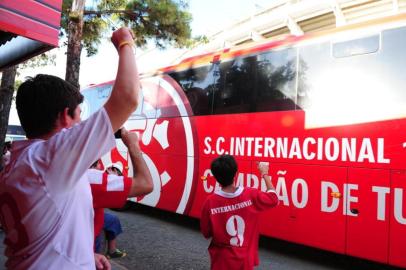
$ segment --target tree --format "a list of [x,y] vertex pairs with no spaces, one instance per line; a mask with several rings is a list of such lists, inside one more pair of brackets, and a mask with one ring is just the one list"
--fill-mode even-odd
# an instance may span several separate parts
[[4,143],[6,135],[8,124],[9,114],[13,96],[15,79],[17,71],[17,66],[13,66],[4,70],[2,73],[2,76],[0,90],[0,146],[1,154],[3,153]]
[[66,71],[65,79],[73,84],[79,88],[79,77],[80,59],[82,47],[81,43],[81,39],[83,34],[83,12],[85,4],[85,0],[73,0],[71,12],[70,10],[69,15],[69,20],[67,28],[68,36],[67,58]]
[[[79,87],[80,56],[83,46],[86,50],[88,56],[95,55],[103,37],[111,27],[128,26],[135,32],[137,37],[136,42],[137,46],[144,46],[148,40],[153,39],[158,47],[162,48],[167,45],[184,46],[190,46],[194,41],[190,39],[190,27],[191,15],[186,10],[187,4],[181,0],[98,0],[95,8],[85,9],[85,0],[64,0],[62,8],[61,35],[68,34],[66,80]],[[19,68],[16,66],[3,71],[0,92],[0,150],[2,150],[7,129],[10,109],[14,91],[15,77]],[[23,68],[30,66],[39,66],[51,63],[55,64],[54,57],[44,54],[19,67]]]
[[162,48],[168,45],[172,45],[180,47],[191,45],[191,30],[189,25],[191,21],[191,17],[190,13],[186,11],[187,5],[184,1],[180,0],[98,0],[96,7],[90,8],[85,6],[84,0],[66,0],[63,2],[62,27],[66,30],[68,37],[67,66],[65,79],[75,85],[79,86],[80,59],[82,47],[86,48],[87,54],[89,56],[97,53],[97,47],[101,43],[102,37],[110,27],[115,29],[119,26],[126,26],[131,28],[134,32],[136,36],[136,46],[145,46],[149,40],[154,40],[157,47]]

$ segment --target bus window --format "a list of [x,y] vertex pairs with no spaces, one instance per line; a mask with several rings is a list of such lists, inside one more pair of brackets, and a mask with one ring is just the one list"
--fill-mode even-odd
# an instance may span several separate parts
[[339,58],[352,56],[378,52],[379,46],[379,35],[375,35],[368,37],[347,41],[334,43],[332,46],[332,52],[334,57]]
[[174,72],[169,74],[172,78],[176,80],[185,92],[191,106],[194,115],[206,115],[212,113],[212,102],[214,86],[214,65],[208,65],[202,67],[194,68],[179,72]]
[[8,125],[6,134],[6,138],[5,141],[11,141],[11,142],[19,140],[23,140],[27,137],[25,137],[25,133],[23,129],[20,125]]
[[[142,85],[142,81],[141,83],[140,90],[138,96],[138,105],[135,111],[130,115],[129,119],[134,120],[132,119],[146,118],[150,118],[155,117],[155,111],[151,112],[148,112],[143,115],[144,103],[144,94],[143,96],[144,91],[146,91],[144,86]],[[150,116],[151,115],[153,116]],[[149,116],[151,117],[148,117]]]
[[[329,43],[325,42],[326,43],[319,43],[299,48],[299,62],[297,100],[298,100],[298,106],[305,111],[309,111],[312,107],[321,106],[321,105],[313,103],[317,102],[321,102],[315,98],[315,93],[317,89],[315,85],[323,71],[328,68],[329,62],[328,58],[329,56]],[[324,101],[324,103],[328,103],[329,99]],[[327,89],[323,90],[327,92]]]
[[258,74],[258,80],[257,107],[255,111],[272,111],[295,110],[296,102],[296,67],[297,63],[296,58],[297,53],[295,48],[290,48],[277,51],[267,52],[258,56],[257,64]]
[[330,53],[331,44],[328,42],[300,47],[298,99],[299,106],[306,111],[306,127],[315,127],[350,124],[384,120],[402,117],[406,116],[404,109],[406,105],[406,94],[403,90],[406,83],[404,64],[406,60],[404,49],[406,45],[406,27],[382,32],[382,47],[378,52],[340,58],[335,58]]
[[92,114],[101,108],[107,100],[112,90],[112,84],[104,84],[102,85],[93,87],[86,89],[82,90],[81,92],[84,97],[84,101],[81,105],[82,112],[81,115],[81,119],[84,120],[86,119]]
[[255,57],[248,57],[244,58],[237,58],[230,61],[221,62],[216,64],[216,79],[215,77],[216,90],[214,98],[214,114],[242,113],[250,111],[250,105],[255,103],[254,97],[255,99],[256,81],[255,76],[256,74],[254,64],[255,66]]
[[97,94],[98,99],[99,99],[105,102],[110,95],[110,94],[112,90],[112,85],[104,85],[96,88]]
[[406,83],[406,55],[405,51],[406,45],[406,27],[402,27],[400,28],[383,31],[382,36],[382,48],[383,52],[379,58],[379,62],[382,72],[379,76],[380,80],[382,81],[385,88],[379,92],[376,98],[377,99],[384,97],[381,101],[380,107],[385,118],[398,118],[406,116],[405,110],[406,106],[406,93],[405,89]]

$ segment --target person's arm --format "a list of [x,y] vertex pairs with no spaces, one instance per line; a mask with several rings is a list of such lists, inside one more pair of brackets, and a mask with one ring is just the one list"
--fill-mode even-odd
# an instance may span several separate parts
[[253,192],[253,204],[259,212],[276,206],[280,203],[279,202],[278,196],[274,187],[271,181],[271,177],[269,175],[269,163],[267,162],[259,162],[257,166],[258,169],[261,174],[261,178],[263,178],[265,182],[267,188],[266,192],[256,191],[258,192]]
[[109,117],[113,130],[116,131],[121,127],[138,105],[138,96],[140,85],[136,63],[133,48],[133,33],[127,28],[120,28],[114,32],[111,39],[119,54],[119,61],[117,73],[112,92],[108,100],[104,106]]
[[258,170],[260,171],[261,177],[262,178],[264,179],[267,189],[267,191],[274,191],[275,189],[275,188],[272,183],[269,174],[269,163],[265,162],[259,162],[258,165]]
[[200,222],[200,229],[202,233],[205,238],[209,238],[212,237],[211,225],[210,218],[210,210],[208,200],[206,200],[202,208]]
[[137,133],[128,132],[126,129],[122,128],[121,132],[123,143],[127,146],[129,154],[133,168],[134,174],[132,183],[129,195],[129,197],[134,197],[147,194],[153,192],[153,183],[151,175],[147,166],[142,156],[141,150],[139,146],[139,141]]
[[104,255],[100,254],[94,253],[95,261],[95,265],[97,270],[111,270],[111,265],[107,258]]

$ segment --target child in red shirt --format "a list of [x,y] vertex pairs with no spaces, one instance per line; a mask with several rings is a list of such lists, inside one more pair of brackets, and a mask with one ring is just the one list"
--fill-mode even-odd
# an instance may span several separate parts
[[211,260],[211,269],[215,270],[217,269],[250,270],[259,264],[258,253],[259,225],[258,220],[260,212],[278,205],[279,200],[268,174],[269,166],[267,163],[260,162],[257,167],[265,181],[267,188],[267,192],[262,192],[257,189],[245,187],[236,187],[234,184],[234,178],[238,168],[235,159],[229,155],[222,155],[214,160],[211,164],[211,170],[218,183],[221,185],[221,189],[208,197],[203,206],[200,224],[203,235],[207,238],[213,238],[208,249]]

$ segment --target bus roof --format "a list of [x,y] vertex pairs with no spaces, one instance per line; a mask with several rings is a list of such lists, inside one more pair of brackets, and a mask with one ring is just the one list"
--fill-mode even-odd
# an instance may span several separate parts
[[277,38],[271,38],[264,41],[253,42],[236,46],[232,48],[227,48],[207,53],[201,54],[183,59],[180,63],[159,69],[153,74],[142,74],[145,75],[154,75],[176,71],[180,71],[199,66],[223,60],[231,59],[236,57],[253,54],[271,49],[281,48],[288,46],[299,44],[305,41],[315,40],[319,38],[327,37],[334,34],[343,33],[361,29],[363,30],[368,29],[375,30],[393,24],[402,24],[406,23],[406,13],[403,13],[395,15],[381,18],[343,26],[331,29],[308,33],[299,36],[287,35]]

